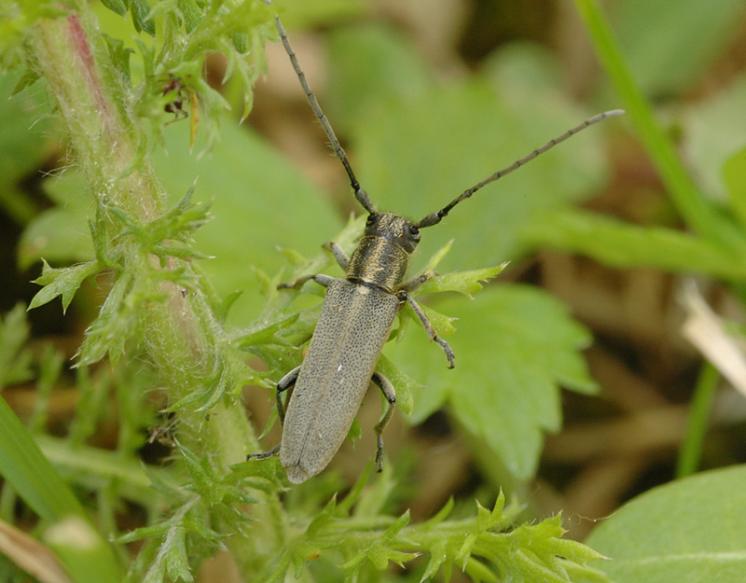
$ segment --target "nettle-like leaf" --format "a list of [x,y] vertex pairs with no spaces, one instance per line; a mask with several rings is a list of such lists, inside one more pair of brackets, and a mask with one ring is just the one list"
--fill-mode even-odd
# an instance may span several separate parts
[[101,267],[96,260],[65,268],[52,268],[43,259],[43,266],[42,275],[32,282],[44,286],[34,297],[29,306],[30,310],[48,303],[60,295],[62,300],[63,314],[67,309],[75,294],[84,280],[100,271]]
[[309,557],[332,565],[345,573],[345,581],[368,580],[372,573],[384,570],[392,563],[409,566],[414,560],[425,561],[420,582],[431,581],[440,574],[448,581],[454,569],[462,570],[474,581],[499,581],[568,583],[572,581],[607,581],[605,575],[590,564],[603,557],[599,553],[577,542],[562,539],[563,531],[558,516],[534,524],[514,525],[521,508],[513,504],[507,505],[503,494],[499,495],[491,509],[477,505],[477,512],[469,518],[448,519],[455,503],[451,500],[429,521],[410,525],[408,512],[398,516],[382,514],[381,509],[394,489],[392,472],[385,470],[374,483],[369,485],[370,471],[364,473],[344,500],[338,502],[334,496],[322,511],[307,520],[305,529],[286,541],[283,551],[261,574],[261,581],[284,581],[289,571],[300,575]]
[[[251,110],[253,82],[265,69],[264,44],[276,34],[272,25],[273,8],[258,0],[239,0],[234,2],[186,0],[108,0],[104,5],[122,17],[129,13],[135,33],[143,33],[136,43],[143,67],[133,67],[133,71],[142,71],[131,80],[140,96],[137,111],[140,116],[151,122],[159,134],[170,114],[176,120],[191,116],[191,143],[200,125],[206,129],[209,144],[217,137],[217,119],[222,110],[230,109],[230,104],[220,92],[211,87],[204,77],[205,63],[209,53],[220,53],[227,59],[223,83],[233,80],[239,85],[245,116]],[[128,48],[109,42],[110,56],[126,81],[130,79]]]
[[590,343],[590,335],[580,325],[572,321],[561,304],[546,293],[525,285],[500,285],[484,290],[473,302],[455,298],[437,304],[439,310],[458,317],[458,333],[449,339],[456,354],[456,369],[447,371],[440,349],[428,341],[426,336],[411,327],[400,341],[389,345],[385,352],[408,376],[416,380],[413,422],[419,422],[444,405],[469,432],[481,438],[514,476],[525,480],[534,473],[541,447],[543,431],[555,431],[561,426],[560,385],[576,391],[591,392],[596,390],[579,351]]

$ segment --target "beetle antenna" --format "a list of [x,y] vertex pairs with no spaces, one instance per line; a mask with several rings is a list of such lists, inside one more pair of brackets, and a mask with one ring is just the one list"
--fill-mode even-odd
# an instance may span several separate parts
[[[289,41],[285,27],[276,13],[274,17],[276,27],[283,45],[302,88],[312,111],[322,127],[327,139],[338,158],[344,167],[347,174],[356,199],[371,214],[376,212],[375,206],[360,185],[351,166],[350,162],[317,98],[311,88],[301,67],[297,57]],[[266,5],[272,5],[271,0],[264,0]]]
[[488,184],[498,180],[546,152],[555,146],[589,127],[608,118],[623,115],[625,110],[615,109],[597,114],[587,119],[580,124],[566,131],[525,156],[517,160],[508,166],[495,172],[466,190],[440,210],[426,216],[415,225],[419,228],[429,227],[439,223],[456,205],[469,198],[476,192]]

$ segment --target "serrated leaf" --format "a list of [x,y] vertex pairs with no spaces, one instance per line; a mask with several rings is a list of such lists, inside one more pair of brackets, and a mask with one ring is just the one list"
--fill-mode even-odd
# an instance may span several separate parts
[[436,276],[425,283],[421,287],[416,293],[420,294],[452,292],[459,293],[469,298],[483,288],[483,284],[496,277],[507,267],[508,263],[502,263],[501,265],[479,269],[452,272]]
[[44,260],[42,275],[32,282],[44,286],[32,299],[28,309],[30,310],[43,305],[61,295],[63,312],[65,313],[76,292],[84,280],[100,270],[98,262],[92,261],[66,268],[51,268]]
[[144,31],[153,37],[155,34],[155,25],[152,19],[149,18],[150,12],[150,7],[147,0],[127,0],[129,1],[132,18],[135,29],[139,32]]
[[720,583],[741,583],[746,569],[746,494],[742,485],[746,482],[746,466],[741,465],[703,473],[653,489],[629,502],[594,530],[587,543],[611,559],[598,565],[616,583],[695,583],[714,580]]
[[479,583],[483,581],[491,583],[497,583],[499,580],[495,574],[483,563],[473,558],[469,558],[467,562],[464,570],[469,576],[471,580]]
[[534,288],[520,285],[501,285],[488,288],[471,301],[455,298],[437,304],[438,310],[459,317],[458,332],[449,339],[456,354],[456,369],[446,370],[441,349],[410,328],[402,341],[387,345],[386,353],[403,371],[425,387],[416,391],[413,421],[422,421],[444,402],[464,427],[479,438],[502,459],[510,472],[520,479],[527,479],[535,471],[544,431],[556,431],[561,425],[559,385],[581,392],[593,392],[595,386],[578,351],[590,344],[590,336],[583,328],[569,318],[564,307],[548,295]]
[[101,0],[102,4],[114,12],[120,15],[120,16],[126,14],[127,8],[123,0]]

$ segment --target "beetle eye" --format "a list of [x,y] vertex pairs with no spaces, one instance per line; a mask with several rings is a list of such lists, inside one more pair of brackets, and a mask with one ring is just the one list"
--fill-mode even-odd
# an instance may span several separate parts
[[366,226],[370,227],[371,226],[375,223],[377,219],[376,215],[372,213],[368,215],[366,222]]
[[410,234],[413,238],[418,239],[419,237],[419,230],[417,226],[413,225],[409,225],[408,229]]

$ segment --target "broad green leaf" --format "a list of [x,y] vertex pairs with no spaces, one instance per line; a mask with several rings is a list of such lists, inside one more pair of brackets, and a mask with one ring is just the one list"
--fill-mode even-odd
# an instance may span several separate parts
[[741,465],[700,474],[656,488],[634,499],[612,515],[591,534],[588,544],[611,559],[599,565],[617,583],[700,583],[704,582],[741,583],[746,572],[746,494],[743,487],[746,482],[746,466]]
[[363,123],[370,109],[387,109],[390,101],[398,101],[416,97],[424,93],[433,84],[424,62],[417,54],[414,47],[390,28],[373,25],[344,27],[331,35],[329,43],[330,67],[330,81],[324,102],[329,110],[329,115],[337,131],[346,132]]
[[661,268],[668,271],[708,274],[731,278],[741,278],[746,276],[746,266],[731,252],[702,238],[674,230],[657,227],[643,227],[623,222],[610,217],[581,210],[566,209],[544,215],[527,226],[522,235],[534,246],[544,246],[585,254],[607,265],[618,267],[637,267],[644,266]]
[[723,171],[725,182],[728,190],[730,205],[739,218],[742,224],[746,226],[746,146],[728,159],[724,166]]
[[63,313],[66,311],[73,297],[84,280],[99,271],[100,267],[96,261],[92,261],[66,268],[51,268],[44,260],[42,275],[33,281],[37,284],[45,286],[33,297],[28,309],[33,309],[49,302],[58,296],[61,296]]
[[546,294],[531,287],[519,285],[490,286],[472,301],[457,297],[436,304],[438,311],[458,318],[456,325],[457,332],[448,339],[456,353],[456,368],[448,371],[441,349],[415,326],[410,326],[400,342],[392,342],[385,351],[406,374],[422,385],[413,387],[415,394],[414,422],[420,422],[444,403],[466,429],[481,438],[503,461],[512,474],[521,479],[528,479],[535,470],[542,443],[542,432],[559,430],[561,419],[559,385],[581,392],[593,392],[595,385],[588,375],[580,350],[590,343],[589,333],[569,318],[561,304]]
[[282,247],[314,252],[337,233],[341,224],[322,194],[264,142],[254,134],[226,119],[219,140],[212,151],[200,158],[189,152],[189,140],[184,128],[173,127],[167,134],[167,151],[156,156],[156,168],[174,202],[196,181],[195,199],[212,201],[211,212],[215,218],[196,233],[197,249],[216,259],[203,262],[202,266],[219,292],[225,297],[239,288],[247,291],[234,303],[228,321],[246,324],[256,317],[264,301],[258,293],[253,267],[273,275],[287,263],[278,249]]
[[54,263],[62,263],[90,259],[93,255],[93,248],[90,231],[84,219],[84,215],[78,210],[57,207],[45,211],[36,216],[28,225],[21,236],[17,251],[17,258],[20,269],[27,269],[42,257]]
[[746,118],[743,114],[743,106],[746,101],[746,75],[741,75],[725,89],[710,99],[694,106],[686,111],[683,118],[684,128],[684,151],[688,163],[696,173],[697,179],[704,190],[703,194],[725,201],[727,190],[722,170],[724,163],[736,152],[746,146]]
[[0,207],[18,222],[23,223],[31,219],[35,212],[34,206],[27,196],[16,188],[17,182],[38,167],[51,152],[54,137],[47,98],[40,82],[11,97],[14,89],[20,78],[19,74],[1,73],[0,78],[0,163]]
[[684,90],[704,73],[738,32],[744,16],[744,4],[742,0],[681,0],[674,5],[668,0],[626,0],[613,4],[613,26],[617,32],[624,56],[642,89],[648,94],[664,95]]
[[[550,97],[501,84],[498,91],[494,89],[495,79],[486,76],[443,88],[433,89],[405,101],[393,102],[384,110],[371,111],[357,127],[357,156],[361,182],[378,206],[418,219],[440,208],[471,185],[512,162],[580,121],[587,115],[556,95]],[[517,238],[518,229],[541,211],[584,199],[593,193],[605,180],[606,165],[599,146],[598,127],[542,157],[497,184],[489,185],[452,211],[439,226],[424,230],[419,257],[429,257],[451,237],[457,240],[442,269],[468,269],[502,262],[528,250]],[[500,53],[490,73],[501,67]],[[510,51],[502,62],[508,64],[513,55]]]

